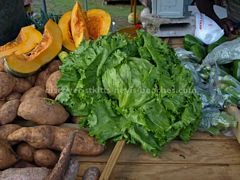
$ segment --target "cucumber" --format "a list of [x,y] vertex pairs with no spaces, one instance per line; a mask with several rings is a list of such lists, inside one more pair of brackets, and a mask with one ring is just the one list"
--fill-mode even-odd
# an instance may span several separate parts
[[235,60],[233,63],[233,75],[239,82],[240,80],[240,60]]
[[189,51],[193,45],[197,45],[196,44],[200,46],[204,46],[204,43],[200,40],[192,35],[189,35],[189,34],[185,36],[184,39],[183,44],[185,49]]
[[199,60],[198,64],[199,63],[201,63],[203,59],[204,59],[206,55],[206,51],[205,47],[198,44],[194,44],[196,45],[192,45],[190,49],[190,51],[194,53],[194,54]]
[[223,43],[227,41],[227,37],[226,36],[222,36],[219,40],[214,43],[213,43],[209,45],[208,44],[207,52],[209,53],[215,48]]

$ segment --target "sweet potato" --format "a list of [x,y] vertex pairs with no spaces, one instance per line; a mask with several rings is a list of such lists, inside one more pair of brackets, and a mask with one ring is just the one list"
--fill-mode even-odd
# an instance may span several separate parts
[[39,149],[41,150],[36,150],[34,154],[34,160],[36,165],[42,167],[47,167],[49,168],[54,167],[58,160],[58,156],[52,151],[48,149]]
[[6,101],[16,100],[20,99],[22,95],[20,93],[16,92],[13,92],[6,97]]
[[[68,136],[74,131],[77,129],[58,127],[54,126],[42,125],[44,126],[29,127],[25,127],[21,128],[9,135],[7,139],[11,142],[12,141],[24,141],[31,145],[33,147],[39,149],[46,149],[44,148],[60,151],[64,148],[65,145],[68,140]],[[82,155],[97,155],[101,154],[104,150],[104,146],[98,144],[94,137],[89,136],[87,132],[81,130],[77,130],[77,132],[71,152],[73,153],[71,154]]]
[[30,76],[29,76],[25,78],[28,82],[29,81],[32,86],[34,86],[37,78],[37,75],[35,74]]
[[7,102],[4,100],[0,100],[0,108]]
[[15,78],[15,85],[13,91],[16,92],[23,93],[30,89],[32,87],[31,83],[27,80],[23,78]]
[[33,162],[34,158],[34,154],[35,150],[33,147],[26,143],[22,143],[18,145],[16,151],[16,152],[20,159],[28,162]]
[[9,95],[12,91],[15,85],[15,79],[11,76],[4,72],[0,72],[0,99],[4,98]]
[[20,102],[20,100],[12,100],[7,102],[3,105],[2,106],[0,110],[0,123],[1,125],[6,124],[11,122],[17,117],[17,113]]
[[27,99],[30,99],[38,97],[47,97],[47,95],[42,87],[38,86],[34,86],[36,87],[33,87],[24,93],[20,100],[22,102]]
[[52,73],[59,70],[59,68],[62,64],[62,62],[60,60],[56,59],[52,61],[51,61],[47,67],[47,70],[51,73]]
[[35,167],[37,166],[33,164],[22,160],[19,161],[12,167],[17,168],[24,168]]
[[59,70],[59,66],[62,64],[61,61],[57,60],[53,60],[44,71],[40,72],[37,77],[35,84],[35,86],[41,86],[45,91],[46,85],[47,80],[52,73]]
[[18,129],[22,128],[21,127],[21,126],[14,124],[5,124],[7,125],[0,126],[0,139],[7,140],[8,135],[12,133]]
[[0,179],[3,180],[44,180],[48,175],[50,171],[50,170],[46,168],[36,167],[29,167],[25,168],[10,168],[1,172],[0,173]]
[[0,72],[4,72],[4,59],[2,58],[0,58]]
[[8,141],[2,140],[0,140],[0,170],[2,170],[10,167],[14,165],[18,160],[17,156],[14,151],[13,151],[11,147],[7,142]]
[[57,72],[52,73],[49,77],[46,83],[46,91],[49,96],[53,98],[57,98],[56,97],[59,93],[57,85],[57,81],[61,78],[61,72],[59,71],[55,71]]
[[24,100],[20,105],[18,109],[18,116],[19,116],[27,120],[32,121],[38,124],[43,125],[58,125],[63,123],[67,120],[69,115],[62,105],[61,105],[55,101],[47,98],[35,97],[37,98],[28,99]]

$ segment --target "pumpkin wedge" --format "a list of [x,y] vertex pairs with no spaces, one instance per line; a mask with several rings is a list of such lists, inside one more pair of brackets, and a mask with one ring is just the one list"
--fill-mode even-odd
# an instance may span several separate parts
[[92,9],[87,11],[87,16],[88,22],[87,20],[89,34],[90,38],[95,40],[99,38],[102,35],[107,35],[109,32],[111,25],[111,18],[110,14],[104,11],[105,10],[97,9]]
[[77,2],[76,2],[72,10],[71,19],[71,30],[74,42],[75,42],[75,45],[77,48],[84,39],[87,40],[89,39],[89,35],[88,32],[86,16],[82,10],[82,9],[79,3]]
[[71,32],[71,16],[72,12],[70,11],[69,11],[65,13],[60,19],[58,24],[62,32],[63,38],[63,46],[67,49],[71,51],[74,51],[76,49],[75,45]]
[[42,40],[42,34],[32,26],[27,26],[22,28],[21,28],[20,32],[16,39],[13,41],[6,44],[2,46],[0,46],[0,58],[6,56],[7,56],[13,53],[16,53],[17,55],[29,52],[30,51]]
[[26,54],[19,55],[13,54],[5,58],[5,68],[13,74],[21,77],[29,75],[35,72],[39,69],[45,64],[49,62],[61,51],[62,45],[62,34],[60,29],[56,23],[52,20],[51,19],[46,23],[42,40],[30,53]]

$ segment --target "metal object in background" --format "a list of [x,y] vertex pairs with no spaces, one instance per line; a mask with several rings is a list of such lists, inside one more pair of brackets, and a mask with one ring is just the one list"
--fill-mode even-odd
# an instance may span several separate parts
[[88,8],[88,0],[84,0],[84,8],[87,12]]
[[154,16],[158,16],[166,18],[182,18],[190,15],[189,11],[188,10],[188,6],[194,1],[192,0],[152,0],[152,13]]
[[46,15],[47,13],[47,11],[46,0],[42,0],[42,10]]

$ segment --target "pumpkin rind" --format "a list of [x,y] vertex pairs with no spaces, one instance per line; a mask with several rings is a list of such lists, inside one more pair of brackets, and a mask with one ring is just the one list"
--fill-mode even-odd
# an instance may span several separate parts
[[60,29],[56,23],[50,19],[46,24],[42,40],[29,54],[25,54],[19,55],[13,54],[5,58],[5,65],[13,74],[17,75],[19,74],[24,76],[25,75],[31,74],[37,71],[40,67],[49,62],[61,51],[62,45],[62,34]]
[[97,9],[92,9],[87,11],[87,15],[88,21],[87,21],[89,33],[90,38],[95,40],[99,38],[102,35],[107,35],[109,32],[111,25],[111,18],[110,14],[104,11],[105,10]]
[[71,30],[73,39],[75,43],[75,45],[77,48],[84,39],[87,40],[89,39],[89,36],[88,32],[86,16],[82,10],[80,5],[77,1],[73,8],[71,16]]
[[13,41],[6,44],[2,46],[0,46],[0,58],[6,56],[7,56],[13,53],[16,53],[17,55],[27,53],[33,49],[42,39],[42,34],[32,26],[26,26],[21,29],[19,34],[17,38]]
[[71,32],[71,17],[72,13],[73,12],[69,11],[65,13],[60,19],[58,24],[62,32],[63,38],[63,46],[67,49],[71,51],[74,51],[76,49],[73,38]]

